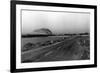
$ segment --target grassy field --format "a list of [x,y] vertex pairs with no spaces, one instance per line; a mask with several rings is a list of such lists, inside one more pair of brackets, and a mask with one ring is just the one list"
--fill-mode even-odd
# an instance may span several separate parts
[[[50,42],[51,40],[52,44],[58,42],[56,41],[60,41],[65,40],[63,39],[70,37],[68,36],[50,36],[48,37],[34,37],[26,38],[22,38],[21,43],[22,50],[23,50],[27,48],[23,48],[26,44],[31,43],[33,46],[33,44],[39,46],[37,47],[41,47],[39,45],[43,46],[41,45],[45,46],[42,44],[46,44]],[[33,48],[32,48],[30,49],[35,49]],[[31,45],[30,44],[30,46],[31,46]]]
[[22,51],[21,55],[21,59],[22,63],[33,62],[42,62],[53,61],[57,61],[72,60],[85,60],[90,59],[90,44],[89,35],[85,36],[57,36],[41,37],[36,37],[26,38],[22,38],[21,51],[22,49],[21,53]]

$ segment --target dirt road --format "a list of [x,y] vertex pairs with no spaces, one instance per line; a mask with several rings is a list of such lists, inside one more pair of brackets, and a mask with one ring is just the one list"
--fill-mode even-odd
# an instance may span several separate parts
[[64,40],[64,41],[59,42],[46,46],[41,47],[36,49],[33,49],[28,51],[22,52],[21,56],[21,60],[23,63],[28,62],[42,62],[53,61],[57,61],[72,60],[76,60],[80,59],[83,53],[83,47],[81,46],[80,45],[78,41],[79,36],[78,38],[78,36],[73,36],[75,37],[69,37],[69,38]]

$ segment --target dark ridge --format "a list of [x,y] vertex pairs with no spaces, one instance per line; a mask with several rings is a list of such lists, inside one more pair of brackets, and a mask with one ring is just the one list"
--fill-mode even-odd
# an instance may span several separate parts
[[55,35],[23,35],[20,37],[25,38],[36,37],[44,37],[53,36]]
[[82,33],[78,34],[36,34],[32,35],[34,34],[29,34],[23,35],[20,37],[24,38],[37,37],[42,37],[55,36],[71,36],[80,35],[80,36],[84,35],[88,35],[90,34],[85,34]]

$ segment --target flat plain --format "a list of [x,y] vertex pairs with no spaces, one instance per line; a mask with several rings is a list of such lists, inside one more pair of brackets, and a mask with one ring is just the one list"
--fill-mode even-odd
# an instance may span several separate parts
[[37,62],[42,62],[57,61],[65,61],[80,60],[86,60],[90,59],[90,39],[89,35],[76,35],[72,36],[56,36],[40,37],[22,37],[21,44],[21,61],[22,63]]

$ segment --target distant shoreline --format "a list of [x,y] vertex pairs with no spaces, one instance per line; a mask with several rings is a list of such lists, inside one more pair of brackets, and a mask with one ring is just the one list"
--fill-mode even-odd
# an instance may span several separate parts
[[81,35],[79,36],[84,35],[90,35],[87,33],[83,33],[85,34],[71,34],[59,35],[39,35],[41,34],[35,35],[23,35],[20,37],[24,38],[37,37],[42,37],[55,36],[70,36]]

